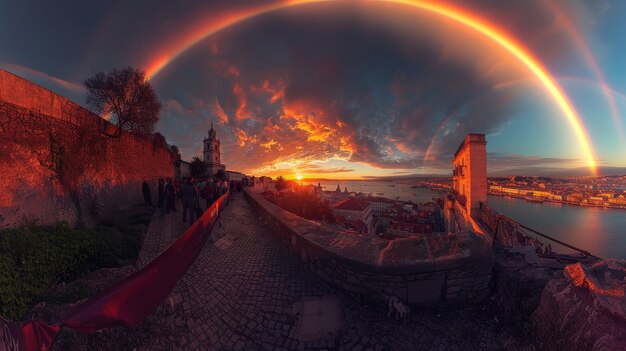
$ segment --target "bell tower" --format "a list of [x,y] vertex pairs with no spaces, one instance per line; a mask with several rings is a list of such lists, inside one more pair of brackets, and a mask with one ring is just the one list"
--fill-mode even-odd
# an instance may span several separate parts
[[203,160],[206,165],[206,172],[208,176],[214,176],[219,169],[225,170],[225,165],[221,164],[221,159],[220,140],[216,136],[216,131],[214,130],[213,123],[211,123],[211,127],[208,132],[208,137],[203,140]]

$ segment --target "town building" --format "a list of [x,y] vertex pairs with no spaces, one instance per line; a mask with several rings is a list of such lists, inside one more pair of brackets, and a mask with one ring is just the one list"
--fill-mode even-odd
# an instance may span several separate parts
[[225,174],[227,179],[231,181],[243,181],[246,177],[246,175],[240,172],[232,171],[226,171]]
[[455,153],[453,163],[454,167],[453,172],[453,189],[459,201],[465,208],[470,215],[478,218],[480,209],[480,202],[486,203],[487,199],[487,178],[486,155],[486,140],[484,134],[468,134]]
[[191,164],[188,162],[183,160],[179,160],[178,163],[178,167],[175,167],[175,178],[181,180],[179,179],[190,177],[191,175]]
[[369,196],[359,197],[372,205],[372,212],[374,216],[379,216],[383,214],[385,210],[393,206],[393,204],[396,202],[388,198],[380,197]]
[[373,224],[372,205],[366,201],[353,197],[347,197],[337,202],[332,205],[333,213],[337,222],[344,225],[349,229],[353,229],[361,233],[373,233]]
[[436,220],[436,213],[422,209],[416,204],[408,202],[403,203],[395,203],[384,211],[382,215],[378,217],[376,228],[377,233],[387,239],[412,237],[423,234],[431,234],[436,231],[443,231],[443,224]]
[[205,176],[210,177],[215,177],[220,170],[224,173],[226,166],[221,163],[221,159],[220,140],[216,137],[216,133],[213,127],[213,123],[211,123],[211,127],[208,132],[208,137],[203,140],[203,161],[205,165]]

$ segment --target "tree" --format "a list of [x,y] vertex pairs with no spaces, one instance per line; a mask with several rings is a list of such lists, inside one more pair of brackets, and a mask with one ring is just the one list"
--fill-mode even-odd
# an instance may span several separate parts
[[190,166],[190,172],[192,177],[197,178],[204,177],[205,171],[205,166],[203,161],[198,157],[193,157]]
[[215,177],[221,180],[224,180],[226,177],[226,175],[223,169],[220,169],[216,172]]
[[145,72],[131,67],[120,69],[113,69],[107,73],[97,72],[91,77],[85,80],[84,84],[87,89],[86,102],[96,113],[112,116],[108,119],[117,127],[114,133],[109,135],[105,130],[105,134],[111,137],[119,137],[123,129],[136,134],[146,135],[151,133],[159,119],[161,105],[152,86],[146,77]]
[[169,149],[167,142],[165,138],[161,133],[157,132],[152,134],[151,138],[152,144],[154,149],[164,148]]
[[276,190],[280,191],[286,188],[287,187],[287,183],[284,177],[283,176],[279,176],[276,180],[275,185]]

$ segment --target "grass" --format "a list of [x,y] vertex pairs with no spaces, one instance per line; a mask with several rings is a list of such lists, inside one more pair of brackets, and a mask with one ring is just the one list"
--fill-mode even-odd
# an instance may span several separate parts
[[61,282],[68,283],[86,276],[96,269],[108,267],[118,267],[122,264],[136,260],[142,244],[143,236],[151,219],[153,208],[143,205],[139,205],[123,211],[119,211],[93,229],[72,228],[64,221],[51,226],[40,226],[32,224],[26,224],[19,227],[0,231],[0,315],[13,320],[22,320],[34,305],[42,301],[53,303],[69,303],[86,297],[88,293],[86,284],[72,284],[70,288],[58,293],[53,287]]

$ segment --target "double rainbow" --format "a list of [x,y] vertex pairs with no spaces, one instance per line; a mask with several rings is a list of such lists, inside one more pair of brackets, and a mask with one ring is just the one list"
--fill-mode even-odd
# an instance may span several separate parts
[[[487,21],[476,16],[468,11],[454,7],[450,5],[421,0],[371,0],[404,5],[436,15],[462,25],[482,35],[495,43],[516,58],[518,62],[529,70],[543,86],[556,104],[558,105],[578,140],[581,151],[588,166],[594,175],[596,171],[596,162],[589,138],[580,117],[562,89],[542,64],[525,48],[506,33]],[[147,76],[151,78],[158,74],[161,70],[179,56],[198,43],[208,37],[223,29],[254,17],[287,8],[306,4],[326,2],[337,0],[294,0],[285,2],[246,9],[239,12],[224,16],[218,20],[203,24],[185,38],[163,52],[153,59],[146,70]]]

